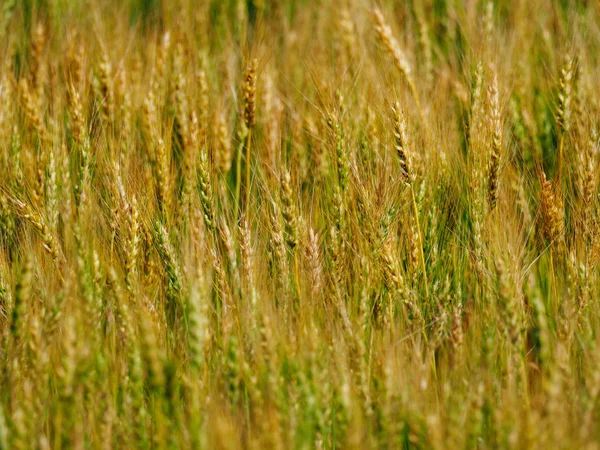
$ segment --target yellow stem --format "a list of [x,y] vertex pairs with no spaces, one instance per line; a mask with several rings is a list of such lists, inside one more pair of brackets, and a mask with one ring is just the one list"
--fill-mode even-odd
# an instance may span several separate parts
[[235,200],[234,204],[235,210],[235,222],[237,224],[241,208],[240,202],[241,182],[242,171],[241,167],[242,159],[242,155],[244,142],[243,138],[239,145],[237,150],[236,169],[236,177]]
[[297,253],[294,248],[294,253],[293,257],[294,261],[294,275],[296,287],[296,289],[298,301],[300,300],[300,292],[299,277],[298,260]]
[[552,279],[552,293],[553,295],[552,304],[554,311],[555,314],[558,314],[557,309],[558,302],[557,301],[556,281],[555,274],[553,258],[553,253],[554,253],[552,248],[551,246],[549,250],[550,254],[550,267]]
[[249,210],[250,192],[251,165],[250,164],[251,142],[252,132],[252,128],[249,128],[248,130],[246,150],[246,198],[245,207],[247,211]]
[[563,156],[564,138],[564,134],[561,133],[559,144],[559,149],[558,170],[558,185],[560,189],[560,184],[562,177],[562,166]]

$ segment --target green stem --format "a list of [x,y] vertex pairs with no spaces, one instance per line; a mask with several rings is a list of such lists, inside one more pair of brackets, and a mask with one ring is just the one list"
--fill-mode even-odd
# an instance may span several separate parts
[[55,427],[54,445],[54,449],[57,450],[62,448],[62,432],[63,434],[62,425],[62,411],[60,405],[55,418],[55,422],[54,429]]

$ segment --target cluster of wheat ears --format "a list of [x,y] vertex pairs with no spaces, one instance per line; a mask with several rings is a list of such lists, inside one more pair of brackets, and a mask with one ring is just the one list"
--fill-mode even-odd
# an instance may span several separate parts
[[597,128],[600,124],[600,3],[580,0],[415,0],[411,1],[331,0],[3,0],[0,10],[0,449],[167,448],[357,448],[600,448],[600,244]]

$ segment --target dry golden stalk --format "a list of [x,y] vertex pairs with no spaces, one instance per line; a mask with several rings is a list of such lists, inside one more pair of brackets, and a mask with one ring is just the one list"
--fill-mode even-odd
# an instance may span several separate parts
[[563,227],[562,220],[562,206],[560,201],[555,192],[554,187],[551,181],[547,179],[545,174],[542,170],[540,177],[541,194],[542,229],[544,236],[548,242],[552,242],[560,236]]

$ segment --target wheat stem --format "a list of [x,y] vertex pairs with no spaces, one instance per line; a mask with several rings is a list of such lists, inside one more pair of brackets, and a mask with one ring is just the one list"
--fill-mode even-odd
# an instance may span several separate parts
[[246,192],[245,205],[245,209],[248,213],[250,210],[249,208],[250,204],[250,192],[251,184],[250,186],[251,174],[251,162],[250,157],[251,153],[252,133],[252,128],[249,128],[247,136],[246,147],[246,171],[245,188]]

